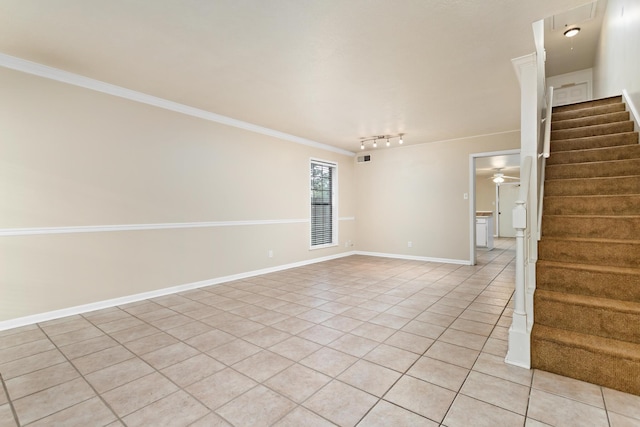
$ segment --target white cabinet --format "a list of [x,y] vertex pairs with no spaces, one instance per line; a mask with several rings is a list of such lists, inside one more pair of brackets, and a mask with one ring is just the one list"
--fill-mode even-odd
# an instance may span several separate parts
[[494,245],[493,238],[494,231],[493,230],[493,214],[483,214],[481,215],[476,215],[476,246],[481,247],[485,247],[489,249],[493,249]]

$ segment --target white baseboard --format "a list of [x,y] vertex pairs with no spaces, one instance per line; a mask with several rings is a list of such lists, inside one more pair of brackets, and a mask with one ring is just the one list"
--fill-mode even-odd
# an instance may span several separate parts
[[356,251],[355,254],[360,255],[389,258],[410,260],[440,263],[450,264],[465,265],[472,265],[469,260],[438,258],[427,257],[397,254],[382,253],[374,252]]
[[634,131],[640,131],[640,115],[635,105],[629,95],[629,94],[625,88],[622,92],[623,99],[626,105],[627,111],[631,112],[629,113],[634,123]]
[[72,307],[8,320],[0,322],[0,331],[29,325],[65,317],[126,304],[139,301],[177,293],[208,286],[220,284],[299,267],[354,255],[359,255],[390,258],[461,265],[472,265],[468,260],[438,258],[360,251],[350,251],[335,255],[323,257],[242,273],[194,282],[156,290]]
[[215,285],[294,268],[354,255],[356,252],[351,251],[334,255],[323,257],[257,270],[195,282],[117,298],[52,311],[8,320],[4,321],[0,321],[0,331],[29,325],[65,317],[126,304],[152,298],[173,294],[203,287]]

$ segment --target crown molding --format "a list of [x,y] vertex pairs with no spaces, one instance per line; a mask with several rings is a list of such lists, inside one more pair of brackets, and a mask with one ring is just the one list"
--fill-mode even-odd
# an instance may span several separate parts
[[271,129],[193,107],[118,86],[41,64],[16,57],[0,53],[0,66],[10,69],[103,93],[168,110],[209,121],[241,129],[295,143],[353,157],[355,153],[315,141]]

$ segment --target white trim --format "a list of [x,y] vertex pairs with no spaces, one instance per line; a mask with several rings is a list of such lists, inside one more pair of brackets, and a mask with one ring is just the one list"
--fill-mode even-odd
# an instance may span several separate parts
[[145,224],[107,225],[83,226],[53,227],[17,228],[12,228],[0,229],[0,237],[7,236],[41,235],[46,234],[60,234],[81,233],[104,232],[129,231],[168,229],[199,228],[240,226],[263,225],[304,223],[308,223],[310,219],[287,219],[283,220],[257,220],[235,221],[196,222],[184,223],[167,223]]
[[520,57],[511,59],[511,61],[520,84],[521,76],[522,68],[528,66],[535,65],[537,60],[536,54],[535,52]]
[[450,264],[465,265],[473,265],[467,260],[453,259],[439,258],[416,256],[400,254],[394,254],[373,252],[363,251],[355,251],[354,254],[358,255],[379,257],[410,260],[430,262]]
[[0,53],[0,66],[45,78],[134,101],[183,114],[265,135],[300,144],[353,157],[356,153],[311,140],[271,129],[200,109],[139,92],[83,76],[12,56]]
[[347,252],[339,254],[312,259],[253,271],[195,282],[127,296],[87,304],[18,318],[4,321],[0,321],[0,331],[79,314],[126,304],[148,299],[186,291],[203,287],[221,284],[227,282],[245,279],[251,277],[267,274],[289,269],[345,257],[356,254],[354,252]]
[[335,247],[339,246],[339,243],[328,243],[330,244],[326,244],[320,245],[310,246],[309,250],[312,251],[320,249],[324,249],[328,248]]
[[593,100],[593,67],[564,74],[548,77],[546,79],[546,87],[552,86],[556,89],[560,89],[566,86],[577,85],[586,83],[587,87],[587,100]]
[[476,244],[477,235],[476,234],[476,158],[472,153],[469,157],[469,190],[468,201],[469,223],[469,246],[470,244],[469,261],[470,265],[476,265],[477,261]]
[[[470,139],[483,138],[483,137],[499,135],[517,132],[520,132],[520,129],[513,129],[509,130],[489,133],[483,134],[473,135],[468,137],[450,138],[452,139],[439,140],[417,143],[405,144],[402,146],[395,147],[394,149],[406,149],[410,147],[415,147],[423,144],[427,144],[444,143],[453,142]],[[372,151],[365,151],[357,153],[358,154],[366,155],[372,153]]]
[[[168,229],[199,228],[239,226],[264,225],[285,224],[308,223],[310,219],[287,219],[283,220],[258,220],[236,221],[218,221],[208,222],[174,223],[138,224],[110,225],[80,226],[48,227],[12,228],[0,229],[0,237],[32,235],[59,234],[105,232],[134,231]],[[338,221],[355,221],[355,217],[339,217]]]
[[634,103],[627,90],[623,89],[622,93],[623,99],[629,112],[634,123],[634,131],[640,131],[640,115]]
[[67,308],[8,320],[0,322],[0,331],[6,330],[65,317],[126,304],[200,288],[267,274],[355,255],[371,256],[388,258],[412,260],[450,264],[469,265],[469,261],[463,260],[449,259],[390,254],[360,251],[351,251],[338,254],[316,258],[248,272],[205,280],[156,290],[117,298]]

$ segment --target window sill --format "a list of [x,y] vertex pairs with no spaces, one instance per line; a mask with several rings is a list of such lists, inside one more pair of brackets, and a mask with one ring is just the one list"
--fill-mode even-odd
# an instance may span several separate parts
[[308,249],[310,250],[324,249],[326,248],[335,247],[339,246],[338,243],[332,243],[328,244],[318,245],[312,246]]

